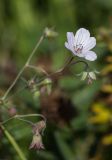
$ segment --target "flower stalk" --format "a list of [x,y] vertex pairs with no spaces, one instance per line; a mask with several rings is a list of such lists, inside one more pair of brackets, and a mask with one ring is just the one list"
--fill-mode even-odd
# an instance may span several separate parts
[[8,122],[13,119],[17,119],[28,123],[29,121],[30,124],[34,124],[32,122],[24,119],[22,118],[31,117],[36,117],[34,116],[39,117],[43,118],[43,119],[46,123],[46,118],[41,114],[28,114],[26,115],[16,115],[0,123],[0,125],[6,124]]
[[20,159],[21,160],[27,160],[24,154],[19,146],[13,137],[6,129],[3,125],[0,125],[5,135],[13,147],[17,153]]
[[22,73],[23,73],[25,69],[29,64],[31,60],[37,49],[43,40],[45,36],[44,33],[43,33],[36,45],[28,58],[26,62],[18,74],[13,82],[7,90],[2,98],[3,101],[6,99],[9,93],[16,83],[20,77]]

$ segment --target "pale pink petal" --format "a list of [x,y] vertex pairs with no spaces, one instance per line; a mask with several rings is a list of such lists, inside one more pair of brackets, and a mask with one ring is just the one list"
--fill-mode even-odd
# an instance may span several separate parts
[[85,55],[85,59],[90,60],[88,61],[93,61],[97,59],[97,57],[96,53],[92,51],[88,51]]
[[90,50],[95,47],[96,43],[96,39],[94,37],[90,37],[88,41],[85,43],[84,42],[83,48],[83,52],[86,52]]
[[69,44],[70,43],[65,42],[65,47],[71,51],[75,54],[74,51],[75,53],[74,48],[74,47]]
[[65,43],[65,47],[68,49],[70,49],[69,45],[66,41]]
[[75,38],[73,32],[67,32],[67,37],[68,43],[70,47],[73,47],[74,45]]
[[77,53],[79,54],[75,53],[76,56],[81,57],[85,57],[85,55],[81,53]]
[[89,31],[83,28],[81,28],[76,32],[75,39],[75,45],[84,44],[87,40],[88,42],[88,40],[90,36],[90,35]]

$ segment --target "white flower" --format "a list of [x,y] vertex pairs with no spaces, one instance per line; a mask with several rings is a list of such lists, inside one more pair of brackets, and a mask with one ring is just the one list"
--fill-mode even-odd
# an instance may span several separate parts
[[67,38],[68,42],[65,42],[65,47],[71,51],[73,52],[73,54],[79,57],[82,57],[86,59],[86,60],[93,61],[97,59],[97,56],[95,52],[91,51],[91,49],[95,47],[96,43],[96,41],[95,37],[90,37],[90,35],[89,31],[83,28],[80,28],[76,33],[75,37],[73,33],[74,32],[67,32]]

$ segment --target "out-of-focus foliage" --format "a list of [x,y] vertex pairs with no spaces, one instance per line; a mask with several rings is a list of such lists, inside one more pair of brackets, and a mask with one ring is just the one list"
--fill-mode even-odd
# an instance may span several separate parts
[[[100,73],[95,81],[90,85],[88,85],[72,74],[67,73],[59,79],[52,79],[53,83],[52,86],[43,86],[34,92],[25,89],[15,95],[14,93],[25,85],[24,81],[20,79],[16,86],[13,90],[9,97],[9,102],[7,106],[0,108],[0,120],[4,120],[16,114],[42,113],[47,119],[47,127],[44,133],[43,140],[45,147],[45,151],[32,151],[28,149],[32,139],[31,127],[17,120],[12,120],[5,125],[7,129],[13,136],[19,145],[28,160],[32,160],[36,159],[43,160],[112,160],[112,1],[110,0],[32,0],[0,0],[0,74],[0,95],[2,96],[17,74],[19,70],[24,64],[26,60],[42,33],[45,27],[54,27],[58,33],[54,40],[52,39],[45,39],[37,51],[31,63],[43,68],[49,73],[53,72],[60,68],[71,53],[65,49],[64,44],[66,40],[66,32],[69,31],[75,32],[78,28],[83,27],[89,29],[92,35],[97,38],[97,45],[95,49],[98,56],[96,62],[91,62],[92,68],[100,71]],[[13,160],[19,160],[18,156],[12,146],[6,138],[0,129],[0,159]],[[35,72],[31,70],[26,70],[22,77],[28,80],[35,76]],[[76,65],[74,69],[72,66],[72,73],[76,73],[81,70],[81,66]],[[37,75],[37,80],[42,76],[39,72]],[[39,119],[33,117],[32,121],[38,121]]]

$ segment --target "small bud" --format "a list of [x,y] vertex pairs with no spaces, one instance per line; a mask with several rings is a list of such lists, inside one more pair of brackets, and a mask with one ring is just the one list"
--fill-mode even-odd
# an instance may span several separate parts
[[37,100],[40,95],[40,91],[39,90],[35,90],[37,91],[34,91],[33,96],[34,100],[36,100],[37,102]]
[[12,116],[16,115],[17,111],[15,107],[12,107],[8,109],[8,112],[10,116]]
[[44,31],[46,37],[49,38],[53,38],[57,36],[59,34],[56,32],[51,28],[46,27]]
[[46,93],[49,95],[51,92],[52,87],[51,83],[52,85],[52,80],[50,78],[46,78],[41,84],[42,84],[42,86],[40,90],[41,94]]
[[88,84],[92,84],[93,80],[96,80],[96,76],[94,72],[90,71],[92,72],[88,72],[87,81]]
[[[82,77],[81,77],[81,80],[84,80],[87,79],[87,82],[88,84],[92,84],[93,80],[96,80],[96,74],[98,74],[98,72],[97,71],[90,71],[90,72],[86,72],[86,71],[82,72]],[[96,74],[95,74],[96,73]]]
[[89,72],[89,75],[91,79],[96,80],[96,76],[94,72]]
[[51,83],[52,83],[51,79],[47,78],[46,81],[46,82],[47,85],[46,85],[48,96],[51,92],[52,87]]
[[32,79],[28,81],[28,85],[29,89],[33,92],[37,89],[36,86],[36,84],[34,80]]
[[43,84],[51,84],[52,82],[53,81],[49,78],[46,78],[43,82]]
[[83,71],[81,80],[85,80],[87,78],[88,72],[84,72]]
[[33,138],[33,139],[30,145],[29,149],[34,149],[39,150],[44,149],[44,144],[43,146],[41,135],[39,133],[38,135],[34,135]]
[[39,150],[44,149],[44,145],[43,145],[41,133],[43,133],[44,130],[46,126],[46,122],[43,120],[37,123],[33,124],[33,130],[32,128],[33,134],[33,139],[30,145],[29,149],[34,149],[32,148]]
[[32,79],[28,81],[28,86],[31,87],[35,84],[35,81]]
[[46,122],[43,120],[33,125],[33,134],[38,135],[38,133],[39,133],[43,132],[46,127]]

